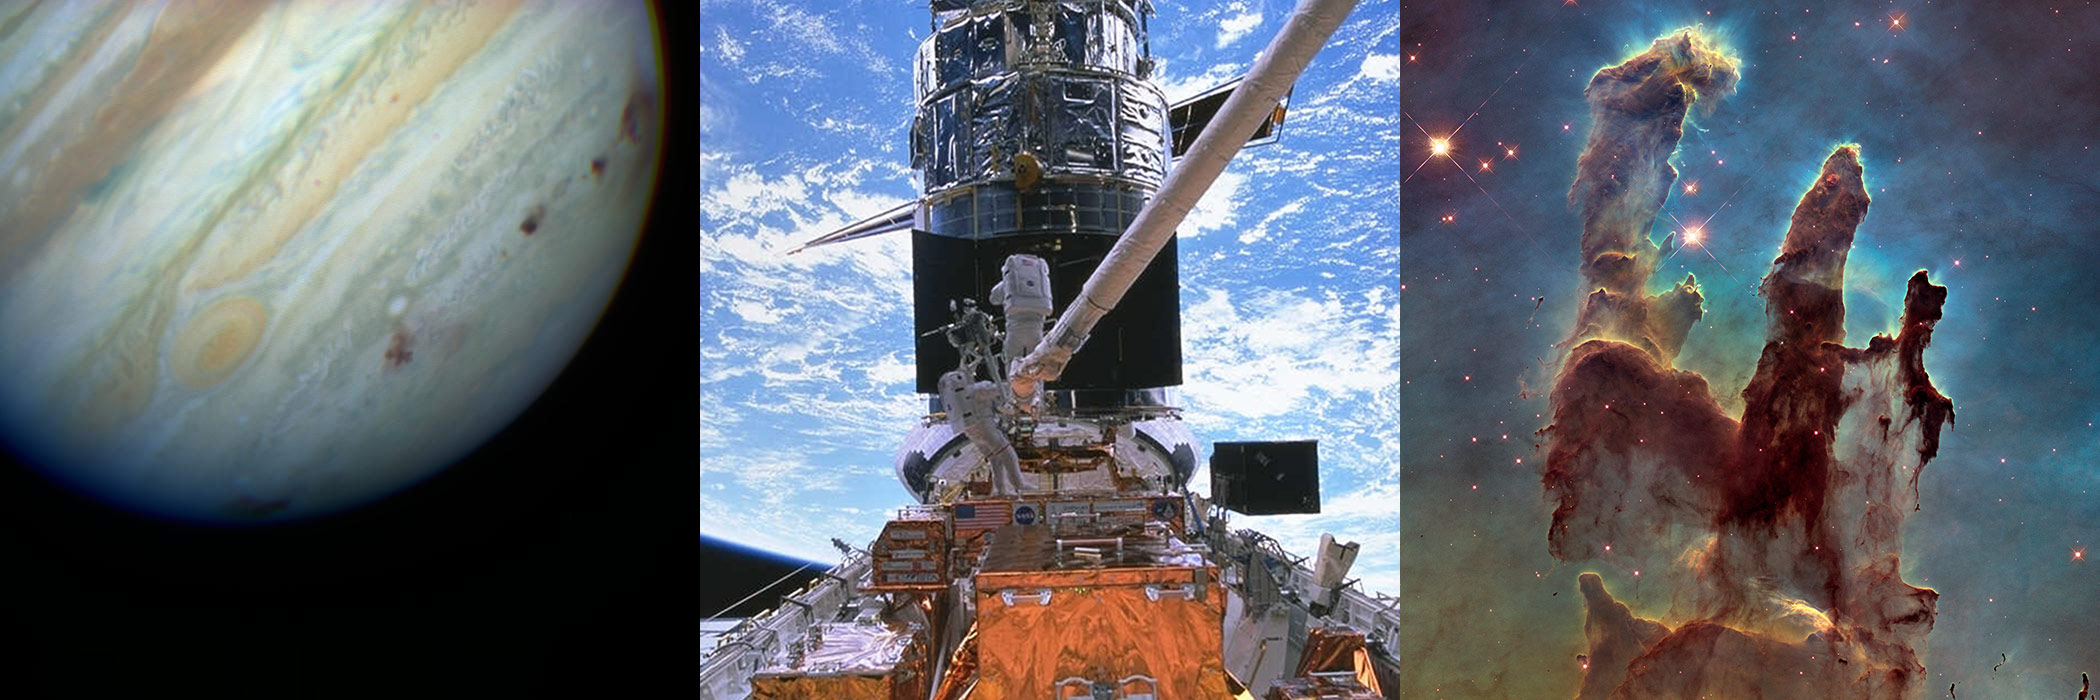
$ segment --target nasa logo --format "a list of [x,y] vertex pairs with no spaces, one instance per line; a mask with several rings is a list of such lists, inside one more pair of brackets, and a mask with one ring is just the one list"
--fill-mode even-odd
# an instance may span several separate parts
[[1031,525],[1035,523],[1037,519],[1037,512],[1036,507],[1031,504],[1019,504],[1015,506],[1013,513],[1013,521],[1018,524],[1023,525]]

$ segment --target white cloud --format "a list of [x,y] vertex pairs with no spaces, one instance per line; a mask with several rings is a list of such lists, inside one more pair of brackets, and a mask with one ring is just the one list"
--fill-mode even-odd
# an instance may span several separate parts
[[1369,395],[1389,388],[1397,379],[1398,349],[1394,329],[1372,325],[1380,317],[1363,313],[1370,304],[1344,300],[1332,291],[1319,299],[1289,292],[1266,292],[1236,303],[1225,289],[1190,290],[1204,300],[1184,310],[1184,336],[1187,340],[1187,383],[1184,390],[1193,413],[1210,415],[1216,421],[1269,418],[1308,410],[1315,392],[1328,396]]
[[807,198],[807,185],[799,175],[792,174],[776,179],[763,178],[747,166],[736,171],[717,186],[703,192],[702,205],[704,211],[748,218],[762,217],[773,212],[782,211]]
[[841,31],[828,16],[810,13],[799,6],[764,0],[754,3],[766,14],[770,28],[769,35],[782,39],[801,50],[813,50],[822,54],[845,56],[876,73],[889,73],[897,70],[885,60],[883,54],[872,47],[865,36],[865,27],[858,27],[856,31]]
[[730,471],[736,483],[758,492],[761,501],[775,504],[785,502],[795,494],[812,490],[839,490],[838,483],[841,478],[835,471],[820,468],[799,455],[783,453],[768,453],[732,467]]
[[1190,211],[1177,231],[1179,236],[1185,239],[1195,238],[1208,231],[1220,229],[1235,222],[1240,204],[1242,186],[1246,180],[1246,175],[1228,167],[1217,179],[1211,187]]
[[1238,239],[1241,244],[1250,244],[1260,241],[1268,236],[1271,224],[1283,217],[1293,215],[1302,211],[1309,198],[1301,198],[1287,203],[1263,218],[1258,224],[1240,235]]
[[1222,48],[1249,34],[1263,22],[1263,17],[1258,9],[1249,8],[1246,3],[1237,2],[1228,7],[1228,12],[1237,12],[1224,18],[1220,23],[1216,46]]
[[[773,271],[773,276],[749,280],[749,284],[795,288],[787,280],[799,280],[802,293],[836,289],[837,273],[819,276],[807,274],[822,267],[845,264],[855,279],[872,280],[877,290],[907,300],[910,287],[909,238],[897,233],[863,240],[815,248],[792,255],[788,253],[811,239],[908,201],[903,197],[853,188],[882,165],[878,162],[850,156],[774,177],[763,176],[750,165],[732,165],[727,176],[712,176],[702,193],[702,214],[710,226],[702,230],[703,253],[710,259],[703,273],[726,261]],[[781,274],[790,269],[798,272],[791,277]],[[777,225],[784,218],[790,225]]]
[[738,300],[730,303],[730,311],[748,323],[769,324],[779,321],[782,317],[782,313],[762,303],[749,300]]
[[1358,76],[1377,82],[1397,82],[1400,75],[1400,57],[1396,54],[1374,54],[1366,55],[1360,66]]
[[745,54],[745,47],[733,37],[725,28],[717,26],[717,48],[720,55],[732,66],[740,64]]
[[896,385],[912,381],[916,378],[916,365],[900,358],[898,353],[893,352],[886,354],[872,367],[866,371],[870,379],[882,385]]
[[822,75],[814,68],[804,65],[774,62],[750,68],[745,76],[747,82],[752,84],[789,79],[800,79],[804,80],[818,77]]
[[1201,73],[1193,75],[1179,75],[1170,70],[1166,61],[1161,60],[1155,79],[1169,103],[1178,102],[1195,96],[1244,74],[1246,68],[1244,64],[1226,63],[1212,65]]

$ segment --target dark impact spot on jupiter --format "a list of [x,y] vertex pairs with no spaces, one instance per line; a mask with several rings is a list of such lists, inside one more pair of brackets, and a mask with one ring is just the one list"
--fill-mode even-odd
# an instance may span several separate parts
[[529,236],[533,234],[538,230],[540,220],[544,215],[544,206],[534,206],[523,220],[518,227],[522,234]]
[[406,328],[397,328],[390,337],[388,345],[384,355],[385,369],[391,371],[396,370],[410,362],[413,358],[411,347],[413,336]]

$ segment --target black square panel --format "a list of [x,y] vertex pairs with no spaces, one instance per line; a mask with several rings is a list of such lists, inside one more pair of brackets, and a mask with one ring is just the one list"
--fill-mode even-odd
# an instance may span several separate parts
[[1314,514],[1320,512],[1317,441],[1254,442],[1215,442],[1211,458],[1212,500],[1225,508],[1248,515],[1291,514]]

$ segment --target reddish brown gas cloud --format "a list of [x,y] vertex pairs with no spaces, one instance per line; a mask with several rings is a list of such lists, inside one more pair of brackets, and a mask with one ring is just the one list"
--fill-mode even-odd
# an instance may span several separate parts
[[1592,573],[1581,577],[1589,652],[1581,698],[1714,697],[1821,697],[1904,698],[1924,681],[1916,650],[1932,626],[1937,594],[1902,581],[1901,523],[1917,506],[1917,480],[1953,415],[1951,402],[1933,387],[1922,360],[1947,292],[1920,272],[1909,281],[1900,331],[1857,348],[1845,347],[1843,293],[1845,260],[1870,203],[1855,145],[1835,148],[1795,209],[1785,241],[1760,289],[1766,301],[1766,341],[1739,418],[1726,416],[1702,375],[1670,367],[1701,309],[1694,279],[1658,295],[1644,295],[1655,249],[1645,236],[1675,176],[1666,164],[1695,91],[1733,82],[1733,63],[1704,46],[1697,33],[1678,33],[1625,64],[1600,71],[1588,90],[1595,122],[1570,198],[1584,213],[1584,280],[1591,286],[1552,392],[1543,486],[1555,509],[1548,537],[1549,551],[1562,561],[1607,563],[1665,586],[1676,628],[1635,615]]
[[1581,246],[1586,297],[1577,320],[1574,337],[1608,337],[1628,342],[1666,361],[1672,360],[1701,313],[1699,296],[1692,278],[1657,297],[1648,297],[1645,288],[1655,266],[1656,248],[1647,235],[1678,174],[1668,162],[1682,136],[1684,120],[1693,104],[1709,104],[1732,91],[1737,78],[1737,64],[1697,29],[1685,29],[1657,40],[1649,50],[1620,65],[1599,70],[1584,92],[1591,107],[1592,126],[1568,200],[1578,208],[1584,224]]

